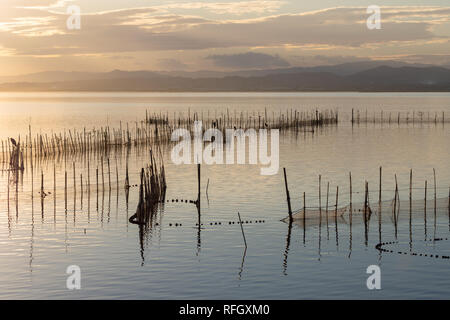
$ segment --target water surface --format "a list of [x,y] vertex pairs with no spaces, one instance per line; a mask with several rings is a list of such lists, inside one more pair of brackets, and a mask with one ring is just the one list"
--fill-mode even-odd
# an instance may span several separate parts
[[[152,227],[144,234],[127,220],[136,210],[139,189],[132,187],[127,205],[123,185],[126,161],[129,165],[131,184],[139,183],[139,169],[149,161],[148,151],[131,148],[129,152],[111,153],[102,157],[106,175],[97,195],[94,170],[101,167],[101,158],[94,155],[56,160],[56,208],[53,194],[45,199],[42,206],[39,194],[41,171],[45,177],[45,189],[53,190],[53,160],[42,161],[33,168],[27,167],[19,182],[16,202],[15,186],[10,191],[9,211],[7,197],[7,171],[1,171],[0,180],[0,298],[44,298],[67,299],[73,298],[168,299],[206,299],[423,298],[443,299],[450,297],[450,260],[380,252],[375,247],[381,240],[377,216],[370,221],[366,240],[363,217],[355,215],[351,226],[348,219],[327,222],[288,225],[280,220],[288,215],[282,170],[275,176],[260,176],[259,166],[241,165],[202,166],[202,230],[197,229],[197,208],[192,204],[168,202],[157,216]],[[353,203],[364,202],[364,183],[368,180],[371,204],[377,204],[379,167],[383,167],[383,201],[393,200],[396,174],[403,208],[409,197],[409,170],[413,168],[413,200],[418,201],[424,198],[424,181],[428,180],[427,226],[421,205],[415,206],[411,222],[403,210],[399,219],[396,241],[392,215],[382,216],[381,242],[399,241],[391,247],[397,252],[422,252],[441,256],[450,255],[450,241],[432,239],[449,237],[449,216],[445,203],[450,183],[449,155],[450,125],[437,123],[393,124],[367,123],[351,126],[350,117],[352,107],[368,114],[411,112],[450,113],[450,95],[443,93],[383,93],[371,94],[349,93],[222,93],[218,94],[114,93],[0,93],[0,138],[26,136],[30,124],[34,132],[51,133],[75,128],[79,130],[142,120],[146,111],[174,113],[203,112],[204,116],[237,110],[250,113],[267,109],[269,113],[292,108],[299,110],[331,109],[340,111],[340,124],[309,132],[288,132],[280,136],[280,167],[286,167],[293,208],[297,210],[303,206],[303,191],[308,206],[318,207],[318,175],[322,176],[322,207],[326,201],[326,185],[330,183],[329,203],[334,203],[336,187],[340,188],[339,205],[344,206],[349,204],[349,171],[353,180]],[[195,199],[197,190],[196,166],[175,166],[170,159],[170,149],[164,149],[169,199]],[[366,268],[373,264],[380,265],[382,272],[382,291],[368,291],[366,285]],[[82,290],[66,290],[66,267],[77,264],[82,269]],[[439,205],[434,216],[433,167],[436,171]],[[236,224],[238,210],[242,216],[248,247],[245,252],[240,226]],[[64,171],[68,172],[68,203],[66,212],[64,200]],[[91,185],[90,198],[85,184],[88,160],[90,164]],[[106,160],[109,156],[111,167],[111,190],[109,186]],[[80,173],[85,178],[82,201],[80,186]],[[75,189],[73,182],[73,162],[76,168]],[[116,166],[119,173],[119,184],[116,180]],[[209,179],[208,198],[205,192]]]

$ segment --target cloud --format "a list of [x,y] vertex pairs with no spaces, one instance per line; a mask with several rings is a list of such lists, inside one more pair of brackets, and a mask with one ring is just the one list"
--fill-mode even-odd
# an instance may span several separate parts
[[445,65],[450,67],[450,54],[413,54],[409,55],[404,55],[386,56],[381,58],[383,59],[396,60],[410,63],[427,64],[441,65]]
[[199,2],[177,3],[171,3],[158,7],[163,9],[174,9],[197,10],[203,9],[212,12],[216,14],[227,14],[242,15],[252,13],[256,13],[260,14],[265,13],[272,13],[277,11],[280,7],[286,3],[285,1],[270,0],[268,1],[261,1],[250,1],[228,2]]
[[[439,48],[448,48],[448,36],[434,34],[434,27],[450,22],[450,7],[382,7],[382,30],[368,30],[366,26],[367,13],[365,7],[342,7],[295,14],[280,14],[250,19],[246,18],[226,19],[205,18],[196,11],[202,8],[220,13],[236,13],[251,10],[255,12],[270,12],[283,3],[279,1],[262,1],[259,7],[255,1],[211,3],[196,2],[149,7],[122,9],[81,15],[81,30],[66,30],[66,22],[68,15],[49,10],[21,9],[13,8],[14,15],[4,19],[0,11],[0,43],[2,51],[21,56],[76,56],[98,54],[149,53],[166,52],[209,51],[219,52],[209,56],[209,60],[217,66],[228,68],[246,67],[250,68],[287,66],[288,62],[278,56],[251,52],[256,48],[273,48],[272,53],[290,48],[298,50],[322,51],[337,55],[344,55],[343,50],[349,51],[360,48],[371,50],[375,48],[386,48],[390,44],[393,51],[408,44],[408,50],[414,53],[414,49],[430,41],[442,47],[434,47],[434,53],[439,53]],[[51,7],[60,6],[64,1],[21,1],[22,6],[30,6],[32,2],[41,7]],[[198,15],[175,13],[176,8],[194,10]],[[163,56],[159,63],[176,64],[172,56]],[[248,53],[225,55],[224,50],[231,52],[242,51]]]
[[6,32],[10,32],[14,34],[23,34],[26,30],[36,28],[42,28],[51,27],[56,18],[51,16],[47,16],[45,17],[21,17],[15,18],[11,21],[5,22],[0,22],[0,31]]
[[[422,23],[405,21],[397,22],[382,22],[382,29],[374,31],[367,29],[365,24],[366,12],[360,8],[336,8],[300,14],[279,15],[249,20],[214,21],[198,17],[170,14],[163,15],[156,9],[150,7],[118,10],[93,14],[82,15],[82,29],[72,33],[65,29],[67,15],[54,13],[50,17],[47,11],[40,21],[32,21],[33,29],[23,25],[21,21],[6,22],[9,29],[0,29],[4,31],[12,31],[17,34],[11,36],[10,32],[0,32],[0,42],[3,46],[15,49],[23,54],[88,53],[126,51],[171,50],[188,50],[218,48],[283,46],[290,45],[304,46],[315,44],[355,47],[371,44],[381,44],[391,41],[410,41],[431,39],[435,37],[430,29],[431,25],[430,19]],[[395,10],[391,8],[389,12],[382,15],[388,19],[391,15],[414,16],[421,15],[414,9],[400,7]],[[445,8],[428,9],[435,19],[450,19]],[[36,28],[47,28],[54,31],[34,40],[24,36],[36,34]],[[55,44],[61,47],[77,47],[71,51],[54,49]]]
[[347,56],[338,55],[334,54],[335,55],[312,55],[294,56],[290,57],[290,60],[297,65],[302,66],[309,66],[330,65],[334,65],[352,62],[364,61],[371,60],[367,57]]
[[0,45],[0,57],[13,56],[14,54],[14,50],[13,50],[6,48],[5,48]]
[[20,1],[22,4],[17,6],[17,8],[29,9],[44,10],[42,11],[49,10],[59,8],[63,8],[65,7],[72,2],[76,1],[74,0],[64,0],[42,1],[36,1],[41,3],[40,4],[35,1],[22,1],[24,0]]
[[252,52],[247,52],[245,53],[234,54],[228,55],[211,55],[206,58],[213,60],[214,64],[219,67],[225,68],[236,69],[247,69],[264,68],[283,67],[287,67],[291,64],[277,55],[274,56],[262,53]]

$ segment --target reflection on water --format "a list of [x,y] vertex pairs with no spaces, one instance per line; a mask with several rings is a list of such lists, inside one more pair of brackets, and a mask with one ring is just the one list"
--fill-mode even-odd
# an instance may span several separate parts
[[[170,149],[163,150],[168,187],[167,200],[145,225],[130,224],[128,220],[135,212],[139,198],[139,172],[149,162],[148,151],[135,147],[100,155],[84,155],[53,160],[38,161],[32,168],[28,161],[24,172],[14,175],[3,166],[0,175],[0,298],[257,298],[448,298],[450,294],[448,263],[450,244],[447,240],[450,230],[450,214],[448,210],[450,131],[449,125],[396,125],[366,123],[352,126],[348,123],[350,106],[364,106],[399,110],[410,104],[422,108],[428,104],[433,111],[449,107],[450,98],[442,95],[404,97],[388,95],[372,95],[369,100],[356,96],[301,96],[283,95],[247,97],[187,97],[184,103],[182,97],[138,97],[138,102],[122,97],[121,103],[131,105],[127,111],[99,98],[96,102],[103,114],[92,113],[89,122],[97,126],[107,119],[111,123],[126,119],[141,119],[143,107],[152,108],[152,98],[156,109],[168,106],[182,109],[195,100],[199,109],[213,101],[221,101],[212,107],[226,105],[254,108],[264,100],[275,108],[298,104],[327,107],[338,104],[342,109],[340,126],[321,128],[315,132],[287,132],[280,137],[280,166],[287,169],[291,202],[294,219],[281,221],[289,215],[282,170],[275,176],[260,176],[258,166],[243,165],[225,166],[201,166],[201,206],[170,199],[197,199],[197,168],[193,166],[174,166],[170,160]],[[58,127],[82,127],[90,104],[88,99],[66,103],[60,97],[68,114],[83,111],[63,125],[42,126],[42,130],[59,131]],[[375,293],[366,290],[366,267],[372,264],[381,265],[383,291]],[[82,273],[82,291],[70,291],[65,288],[67,265],[79,265]],[[33,101],[4,99],[1,104],[28,109]],[[56,109],[56,104],[52,97],[37,101],[42,108]],[[35,116],[37,108],[30,113],[34,128],[44,117]],[[382,192],[379,199],[379,166],[383,168]],[[1,128],[3,136],[13,135],[14,127]],[[131,188],[123,188],[127,166]],[[52,122],[65,118],[62,111]],[[412,188],[409,181],[411,167],[413,171]],[[237,211],[241,214],[243,224],[239,225]],[[433,167],[436,171],[436,190],[434,186]],[[20,123],[10,112],[12,123]],[[26,133],[29,118],[23,127]],[[246,239],[245,247],[241,225]]]

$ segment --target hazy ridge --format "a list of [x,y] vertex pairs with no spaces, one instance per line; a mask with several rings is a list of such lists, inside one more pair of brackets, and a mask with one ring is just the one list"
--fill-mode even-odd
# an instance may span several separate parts
[[13,77],[0,77],[0,91],[166,91],[170,92],[191,91],[195,92],[206,91],[450,91],[450,68],[425,65],[414,65],[393,61],[367,61],[328,66],[323,66],[304,68],[300,67],[262,70],[248,70],[229,72],[201,71],[195,72],[186,72],[126,71],[116,70],[104,73],[72,72],[45,72]]

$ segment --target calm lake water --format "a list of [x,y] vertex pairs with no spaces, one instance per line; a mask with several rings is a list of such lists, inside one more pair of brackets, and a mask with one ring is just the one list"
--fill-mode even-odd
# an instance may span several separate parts
[[[450,185],[450,123],[366,123],[352,126],[350,122],[352,108],[376,115],[424,113],[424,118],[446,113],[450,119],[450,93],[222,93],[218,94],[112,93],[0,93],[0,138],[26,136],[30,124],[34,133],[58,133],[66,129],[118,127],[120,121],[133,123],[145,119],[145,111],[175,113],[192,111],[214,114],[226,110],[279,112],[293,108],[306,111],[329,109],[339,110],[339,125],[320,128],[314,132],[288,132],[280,135],[280,171],[274,176],[262,176],[258,165],[202,165],[202,230],[197,229],[197,209],[192,203],[166,202],[152,227],[143,234],[137,225],[130,224],[127,219],[136,212],[139,188],[131,188],[127,205],[123,186],[127,156],[131,183],[138,184],[140,168],[149,162],[148,150],[132,149],[103,156],[105,187],[101,185],[98,193],[92,185],[89,198],[85,187],[81,194],[80,173],[86,178],[87,163],[89,159],[92,184],[95,168],[101,168],[100,158],[93,156],[41,161],[32,170],[27,167],[18,185],[17,200],[15,186],[11,188],[8,202],[8,172],[0,172],[0,299],[99,299],[311,299],[315,298],[362,299],[420,298],[431,299],[450,299],[450,260],[441,258],[450,254],[450,224],[447,199]],[[366,231],[362,215],[354,214],[351,225],[347,216],[336,220],[331,215],[328,222],[307,221],[306,226],[282,222],[288,213],[282,169],[286,167],[293,208],[297,210],[303,206],[303,191],[308,207],[318,207],[318,175],[322,176],[322,207],[326,201],[326,185],[330,183],[330,205],[335,202],[336,187],[340,186],[339,207],[349,204],[349,172],[353,173],[353,203],[363,203],[365,180],[369,183],[371,205],[378,205],[379,166],[383,167],[383,200],[386,204],[394,198],[395,174],[398,180],[401,207],[396,238],[391,212],[383,213],[380,228],[377,215],[373,215]],[[170,158],[170,149],[163,149],[168,184],[167,199],[195,199],[197,195],[197,170],[195,165],[174,165]],[[369,291],[366,286],[368,265],[380,265],[382,290]],[[70,264],[81,267],[81,290],[68,290],[66,269]],[[57,193],[44,199],[42,207],[39,192],[42,171],[45,177],[45,188],[53,192],[53,168],[55,164]],[[408,208],[410,169],[413,169],[413,207],[410,221]],[[243,225],[248,246],[245,252],[237,211],[247,223]],[[64,171],[68,172],[68,204],[66,213],[64,199]],[[426,213],[423,207],[424,180],[428,180],[428,199]],[[396,242],[382,247],[395,252],[380,252],[375,247],[380,242]],[[433,167],[437,178],[436,196],[438,200],[434,210]],[[111,190],[108,185],[107,157],[111,165]],[[75,189],[73,182],[73,162],[76,168]],[[433,258],[410,254],[433,254]],[[116,167],[120,183],[116,183]]]

